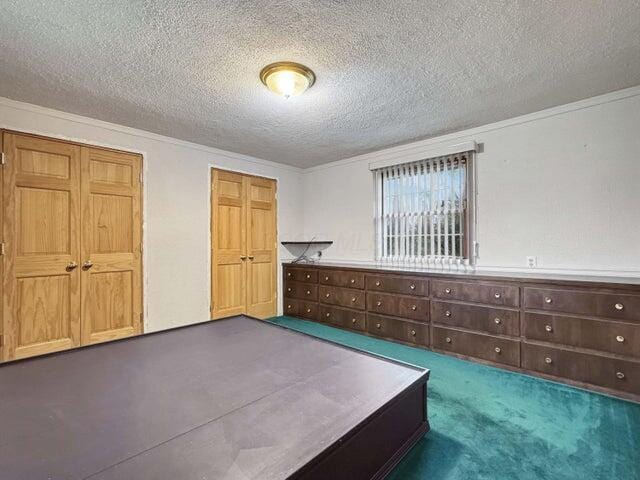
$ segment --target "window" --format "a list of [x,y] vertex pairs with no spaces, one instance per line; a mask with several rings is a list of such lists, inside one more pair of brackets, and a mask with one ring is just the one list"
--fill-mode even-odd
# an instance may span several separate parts
[[376,190],[376,238],[377,260],[384,263],[433,266],[440,265],[468,265],[474,262],[471,254],[472,212],[469,200],[473,198],[469,191],[471,184],[470,177],[473,152],[469,151],[400,165],[385,166],[374,170]]

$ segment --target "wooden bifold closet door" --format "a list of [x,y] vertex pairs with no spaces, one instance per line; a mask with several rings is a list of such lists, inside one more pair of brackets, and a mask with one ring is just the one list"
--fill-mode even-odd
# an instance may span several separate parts
[[3,336],[2,360],[9,360],[47,353],[136,334],[141,331],[141,310],[142,306],[140,180],[141,156],[85,146],[68,142],[3,131],[3,149],[6,161],[3,170],[3,239],[5,251],[3,258]]
[[276,314],[277,306],[277,283],[276,279],[277,259],[276,180],[269,179],[220,170],[212,169],[212,303],[211,308],[212,318],[216,319],[243,313],[260,318],[266,318]]

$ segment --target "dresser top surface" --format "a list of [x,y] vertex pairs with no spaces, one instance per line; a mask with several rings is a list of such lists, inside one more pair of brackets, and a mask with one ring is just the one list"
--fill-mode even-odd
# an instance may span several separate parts
[[458,279],[491,280],[497,280],[519,282],[523,283],[552,282],[572,284],[573,283],[583,283],[591,285],[622,286],[640,287],[640,277],[633,277],[567,274],[559,274],[536,272],[509,272],[485,270],[475,271],[464,271],[433,269],[418,267],[398,266],[383,264],[361,264],[345,262],[331,262],[299,263],[283,262],[283,266],[306,268],[334,268],[367,271],[374,273],[407,274],[430,277],[437,279],[450,279],[454,277]]

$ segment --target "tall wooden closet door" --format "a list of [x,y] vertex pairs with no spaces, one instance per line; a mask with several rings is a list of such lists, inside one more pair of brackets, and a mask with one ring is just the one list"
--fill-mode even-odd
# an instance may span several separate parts
[[246,193],[244,177],[241,175],[213,169],[212,174],[212,311],[212,318],[216,319],[246,312],[246,267],[247,263],[246,244]]
[[3,232],[6,249],[3,284],[4,360],[14,359],[62,350],[80,345],[80,270],[77,266],[80,254],[80,147],[68,143],[5,132],[3,141],[6,158],[3,179],[4,226]]
[[277,270],[276,241],[277,237],[276,212],[276,180],[254,177],[246,177],[248,214],[247,219],[247,252],[248,256],[247,273],[247,314],[261,318],[267,318],[276,314],[277,310],[277,287],[276,282]]
[[80,268],[82,277],[82,340],[85,345],[134,335],[142,332],[142,289],[140,177],[141,159],[139,155],[82,147],[82,251]]

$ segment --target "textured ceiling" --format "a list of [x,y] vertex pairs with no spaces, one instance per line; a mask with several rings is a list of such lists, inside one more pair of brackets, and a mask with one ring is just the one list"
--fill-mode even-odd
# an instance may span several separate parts
[[[302,167],[311,166],[402,143],[516,116],[640,83],[640,0],[486,0],[431,1],[379,0],[111,0],[0,0],[0,95],[253,156]],[[305,63],[317,73],[317,84],[301,97],[285,100],[264,89],[257,76],[264,65],[281,59]]]

